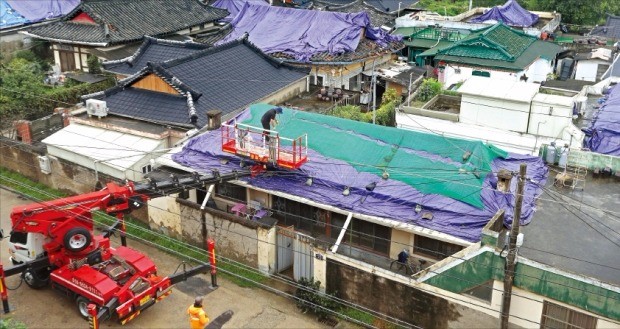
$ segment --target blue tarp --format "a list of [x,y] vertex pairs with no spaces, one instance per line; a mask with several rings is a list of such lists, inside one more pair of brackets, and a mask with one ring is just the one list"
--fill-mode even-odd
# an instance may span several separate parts
[[1,13],[2,20],[0,23],[0,27],[21,24],[38,22],[44,20],[62,16],[73,10],[80,2],[80,0],[39,0],[35,1],[15,0],[1,0]]
[[[505,225],[510,225],[512,220],[514,197],[517,181],[512,179],[511,190],[513,194],[496,192],[497,176],[492,173],[487,175],[479,192],[484,206],[479,208],[461,201],[437,194],[424,194],[414,187],[396,179],[383,180],[374,173],[357,170],[354,165],[344,160],[325,156],[310,148],[308,152],[309,161],[298,170],[277,170],[268,175],[260,175],[254,178],[243,178],[247,183],[255,187],[274,191],[278,191],[342,209],[371,216],[375,216],[430,229],[473,242],[480,240],[482,229],[500,208],[505,210]],[[213,130],[190,140],[179,153],[173,155],[173,161],[197,171],[210,173],[213,168],[224,174],[239,168],[241,158],[235,157],[221,150],[221,130]],[[496,172],[501,168],[518,171],[520,163],[525,162],[528,166],[528,176],[531,180],[527,182],[522,210],[521,224],[525,225],[530,222],[535,210],[535,200],[541,193],[549,171],[540,158],[531,156],[510,154],[505,158],[496,158],[491,164],[492,172]],[[258,103],[235,118],[242,123],[249,118],[251,109],[262,106],[266,110],[272,106]],[[415,204],[423,205],[423,210],[432,212],[433,220],[421,219],[421,213],[414,212]],[[365,187],[370,182],[376,182],[376,188],[370,194]],[[354,132],[350,138],[359,138],[373,144],[367,135],[356,137]],[[343,196],[342,192],[345,186],[350,186],[350,196]],[[284,108],[284,115],[295,115],[295,110]],[[314,177],[314,182],[310,187],[305,184],[308,177]],[[406,169],[400,168],[390,168],[396,171],[393,176]],[[279,124],[279,129],[288,124],[286,119]],[[225,164],[219,162],[222,157],[231,160]],[[427,175],[438,175],[429,169]],[[447,183],[462,184],[462,180]],[[385,144],[386,148],[390,149],[394,146]],[[347,144],[338,146],[346,149]]]
[[294,56],[296,60],[306,62],[315,54],[325,52],[336,54],[355,51],[360,41],[364,28],[366,32],[365,37],[383,46],[392,41],[402,40],[402,36],[393,36],[378,28],[373,28],[370,24],[370,20],[367,12],[353,13],[341,13],[259,5],[248,1],[231,23],[233,30],[227,37],[216,44],[223,44],[241,38],[245,33],[249,33],[249,41],[268,54],[279,52]]
[[10,26],[23,24],[28,22],[28,20],[18,13],[12,8],[9,6],[5,0],[0,0],[0,28],[2,28]]
[[268,3],[263,0],[216,0],[211,6],[218,8],[225,9],[229,11],[229,15],[221,20],[225,22],[229,22],[233,20],[241,10],[247,2],[251,2],[260,5],[268,5]]
[[492,7],[489,11],[478,17],[471,19],[470,22],[476,23],[480,23],[488,21],[493,21],[502,22],[508,25],[522,27],[528,27],[532,26],[538,22],[539,16],[528,11],[523,8],[514,0],[508,0],[504,5]]
[[594,115],[590,127],[584,130],[586,137],[584,141],[584,146],[597,153],[606,154],[616,156],[620,156],[620,84],[616,84],[607,95],[601,107]]

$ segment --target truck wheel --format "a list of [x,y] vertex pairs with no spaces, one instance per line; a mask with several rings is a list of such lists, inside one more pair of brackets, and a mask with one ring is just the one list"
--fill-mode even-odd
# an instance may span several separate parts
[[23,278],[28,286],[34,289],[40,289],[48,285],[49,281],[49,272],[45,269],[35,270],[30,268],[23,272]]
[[64,245],[67,250],[74,252],[78,252],[83,250],[87,248],[90,244],[92,238],[90,233],[87,229],[80,227],[70,229],[65,235],[64,238]]
[[76,300],[76,304],[78,311],[82,317],[88,319],[89,315],[88,310],[88,305],[92,302],[86,298],[82,296],[77,296]]

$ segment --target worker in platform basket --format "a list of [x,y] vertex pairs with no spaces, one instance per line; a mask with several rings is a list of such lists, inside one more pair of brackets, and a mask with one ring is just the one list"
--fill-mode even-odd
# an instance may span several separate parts
[[187,312],[190,317],[190,329],[203,329],[209,323],[209,319],[202,307],[203,297],[199,296],[195,298],[194,304],[189,307]]
[[280,107],[275,107],[265,112],[261,119],[261,123],[263,128],[265,129],[264,134],[266,143],[267,142],[269,142],[269,132],[265,130],[271,130],[272,126],[276,127],[277,123],[278,125],[277,114],[282,114],[283,112],[282,108]]

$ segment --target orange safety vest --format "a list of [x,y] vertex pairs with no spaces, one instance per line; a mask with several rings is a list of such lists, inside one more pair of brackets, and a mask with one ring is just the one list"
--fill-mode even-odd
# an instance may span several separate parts
[[209,323],[209,319],[204,310],[200,307],[196,307],[192,304],[188,309],[187,313],[188,313],[190,317],[189,322],[190,320],[190,328],[193,329],[202,329]]

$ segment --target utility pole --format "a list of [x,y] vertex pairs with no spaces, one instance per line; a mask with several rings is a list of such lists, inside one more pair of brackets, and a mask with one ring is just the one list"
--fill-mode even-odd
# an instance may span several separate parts
[[372,98],[373,102],[372,113],[373,124],[375,124],[376,118],[375,109],[376,111],[376,85],[375,66],[375,60],[373,60],[372,73],[372,78],[373,94]]
[[501,329],[508,329],[510,307],[515,270],[515,263],[517,250],[517,238],[519,233],[519,229],[524,188],[527,165],[522,162],[520,169],[514,213],[509,239],[508,254],[506,260],[503,297],[501,316]]
[[410,75],[409,83],[408,88],[408,98],[407,96],[408,105],[406,106],[410,106],[411,96],[411,90],[412,78],[412,74],[415,72],[411,72]]

